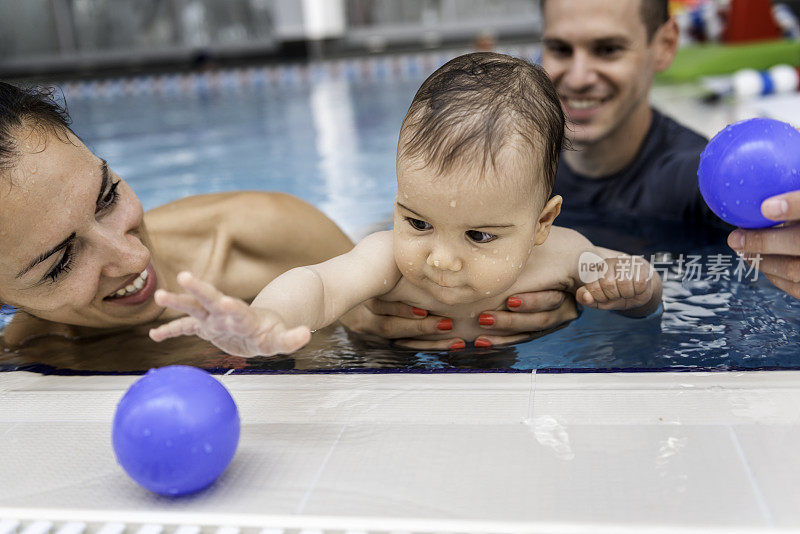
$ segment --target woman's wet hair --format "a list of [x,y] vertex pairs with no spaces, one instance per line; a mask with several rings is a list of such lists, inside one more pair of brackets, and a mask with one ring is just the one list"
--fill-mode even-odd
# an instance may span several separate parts
[[0,172],[12,167],[19,154],[15,136],[23,127],[42,129],[59,134],[70,131],[71,120],[65,105],[59,102],[56,98],[54,88],[37,86],[24,88],[0,81]]
[[482,52],[463,55],[452,59],[432,74],[422,85],[416,94],[402,125],[398,157],[420,159],[426,165],[431,165],[441,174],[460,165],[473,164],[495,167],[502,148],[511,147],[540,159],[544,191],[548,196],[553,188],[559,156],[564,144],[565,119],[556,89],[542,68],[525,60],[497,53]]

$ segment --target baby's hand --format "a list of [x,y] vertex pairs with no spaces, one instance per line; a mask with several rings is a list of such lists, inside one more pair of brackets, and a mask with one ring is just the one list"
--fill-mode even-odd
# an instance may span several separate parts
[[253,308],[243,301],[223,294],[210,284],[200,281],[187,271],[178,274],[178,282],[190,294],[176,294],[161,289],[155,293],[156,304],[173,308],[189,315],[150,330],[149,335],[156,342],[170,338],[185,335],[196,335],[212,343],[224,351],[232,355],[249,357],[259,355],[287,354],[298,350],[310,340],[311,333],[307,327],[302,326],[287,330],[280,316],[263,308]]
[[659,275],[653,271],[647,261],[640,257],[622,256],[604,259],[607,268],[598,280],[586,284],[578,289],[576,293],[576,300],[583,305],[599,309],[629,312],[633,315],[646,315],[653,312],[657,308],[661,298],[661,287]]

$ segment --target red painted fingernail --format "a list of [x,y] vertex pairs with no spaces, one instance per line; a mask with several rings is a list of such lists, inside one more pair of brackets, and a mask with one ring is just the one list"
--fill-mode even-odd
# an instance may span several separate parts
[[482,313],[479,317],[479,325],[487,326],[491,326],[494,325],[495,319],[493,316],[485,313]]
[[412,313],[417,316],[424,317],[427,315],[427,311],[425,310],[414,307],[412,307]]
[[453,326],[452,324],[452,320],[448,318],[439,321],[437,325],[437,329],[442,330],[451,330]]
[[474,344],[476,347],[485,348],[491,347],[492,345],[490,341],[486,339],[483,338],[479,338],[475,340]]
[[457,341],[450,346],[450,350],[463,349],[465,348],[465,342],[463,341]]
[[517,307],[521,306],[522,302],[520,298],[516,297],[508,297],[507,302],[508,307]]

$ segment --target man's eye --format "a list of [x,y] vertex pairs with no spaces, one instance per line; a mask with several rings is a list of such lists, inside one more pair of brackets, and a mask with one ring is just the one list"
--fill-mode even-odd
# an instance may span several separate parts
[[432,229],[432,226],[428,223],[424,221],[410,217],[406,217],[406,219],[413,228],[417,230],[422,231]]
[[571,48],[567,46],[558,44],[547,44],[546,47],[547,51],[554,55],[564,57],[571,55]]
[[108,191],[100,200],[97,205],[96,209],[96,213],[110,208],[117,202],[119,195],[117,190],[120,180],[118,180],[112,184]]
[[596,54],[600,56],[609,56],[613,55],[617,53],[621,50],[621,46],[611,45],[606,46],[601,46],[596,49]]
[[485,232],[471,230],[466,232],[467,237],[471,240],[477,243],[487,243],[493,241],[498,237],[496,235]]

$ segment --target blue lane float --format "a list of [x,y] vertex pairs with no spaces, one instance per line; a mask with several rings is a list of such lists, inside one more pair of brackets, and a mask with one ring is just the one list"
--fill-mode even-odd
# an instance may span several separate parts
[[171,366],[151,370],[132,385],[118,404],[113,422],[112,439],[114,451],[118,462],[132,479],[145,488],[160,495],[179,496],[200,491],[215,481],[225,470],[235,454],[240,434],[240,421],[236,405],[226,388],[215,378],[203,370],[186,366]]
[[701,155],[698,173],[700,191],[711,210],[722,219],[731,224],[743,228],[764,228],[774,226],[780,223],[766,218],[761,213],[761,203],[769,197],[800,189],[800,133],[787,123],[771,119],[756,118],[746,120],[730,125],[713,137]]

